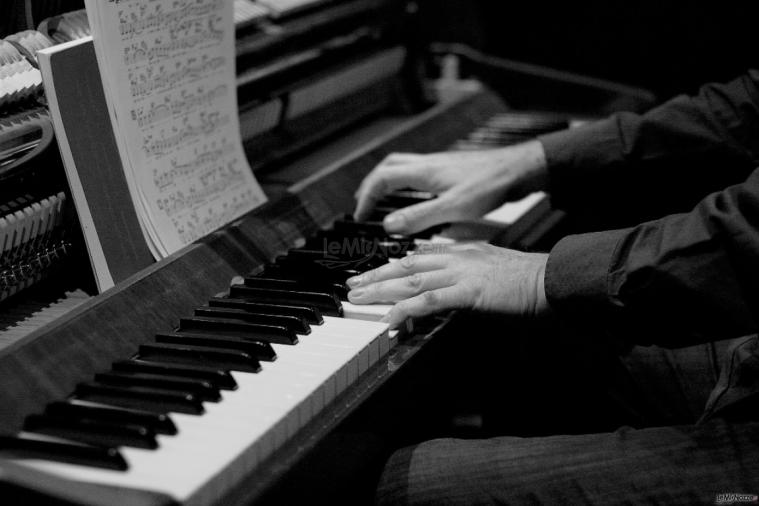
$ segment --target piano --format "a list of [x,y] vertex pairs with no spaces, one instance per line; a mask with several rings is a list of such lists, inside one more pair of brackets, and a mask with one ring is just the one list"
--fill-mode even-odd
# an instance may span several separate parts
[[[389,196],[369,223],[352,222],[353,193],[364,176],[385,156],[396,151],[430,152],[446,149],[476,149],[515,142],[568,125],[566,118],[555,114],[514,112],[496,95],[474,81],[445,82],[443,98],[432,101],[430,84],[421,78],[420,48],[414,39],[415,3],[398,0],[237,1],[238,89],[242,134],[250,162],[270,199],[267,205],[95,296],[83,283],[67,290],[74,302],[11,340],[0,350],[0,492],[22,504],[78,504],[187,505],[246,504],[265,499],[342,424],[385,389],[445,333],[452,315],[433,316],[394,333],[378,321],[389,306],[359,307],[345,302],[345,277],[398,258],[417,244],[446,235],[440,228],[415,237],[388,237],[381,228],[382,213],[429,196],[406,191]],[[476,226],[498,244],[541,250],[549,245],[562,218],[540,197],[501,226]],[[56,30],[85,35],[70,22],[82,13],[68,13],[49,19],[44,27],[54,42]],[[39,284],[38,293],[59,293],[61,285]],[[346,252],[329,244],[351,244]],[[4,305],[20,304],[19,294]]]

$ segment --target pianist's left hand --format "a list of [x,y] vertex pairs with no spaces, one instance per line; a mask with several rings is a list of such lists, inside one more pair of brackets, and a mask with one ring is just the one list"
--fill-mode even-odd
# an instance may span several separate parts
[[392,310],[383,320],[395,328],[410,317],[418,317],[451,309],[465,309],[533,317],[547,314],[549,310],[544,288],[544,276],[548,254],[525,253],[484,244],[466,245],[435,246],[435,250],[408,256],[348,280],[350,302],[358,304],[385,303],[396,303]]

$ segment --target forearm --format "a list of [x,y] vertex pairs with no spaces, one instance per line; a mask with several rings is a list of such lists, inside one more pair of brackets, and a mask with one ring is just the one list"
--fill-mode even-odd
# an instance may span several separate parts
[[575,129],[547,135],[540,138],[545,151],[550,177],[548,187],[558,207],[580,207],[599,197],[608,196],[608,202],[614,204],[620,197],[635,194],[653,207],[655,198],[666,200],[667,212],[673,212],[672,200],[681,200],[679,210],[686,210],[708,193],[743,180],[759,160],[759,106],[759,73],[752,72],[728,84],[704,86],[695,97],[679,96],[643,115],[619,113],[604,120]]
[[675,347],[742,335],[756,331],[757,326],[753,311],[759,298],[759,212],[759,172],[755,172],[745,183],[708,196],[689,213],[674,215],[627,229],[568,237],[558,243],[552,251],[546,268],[545,289],[551,308],[562,317],[614,335],[629,344],[656,344]]

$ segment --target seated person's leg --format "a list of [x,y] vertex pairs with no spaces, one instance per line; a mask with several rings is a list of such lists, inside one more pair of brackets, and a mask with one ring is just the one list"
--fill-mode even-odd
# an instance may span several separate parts
[[379,504],[519,504],[523,503],[570,504],[687,504],[714,503],[717,494],[728,493],[759,494],[759,423],[730,424],[717,420],[698,426],[659,427],[643,429],[624,429],[611,433],[523,438],[505,437],[482,440],[439,439],[406,448],[395,453],[386,466],[378,487],[377,498]]

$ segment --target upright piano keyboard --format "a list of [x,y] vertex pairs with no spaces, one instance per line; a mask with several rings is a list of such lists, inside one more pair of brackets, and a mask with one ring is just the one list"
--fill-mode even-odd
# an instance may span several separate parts
[[458,140],[504,106],[489,93],[465,93],[453,103],[441,104],[417,116],[291,188],[289,194],[143,272],[117,288],[88,301],[44,329],[36,332],[0,355],[0,375],[8,380],[2,394],[2,422],[8,434],[0,445],[0,454],[23,466],[61,478],[129,490],[187,504],[213,504],[239,493],[243,483],[251,484],[244,497],[264,491],[285,469],[276,463],[302,453],[303,445],[291,446],[303,431],[327,430],[376,389],[430,337],[426,332],[411,337],[391,352],[392,339],[385,324],[374,322],[390,308],[353,308],[345,302],[344,279],[358,270],[374,267],[387,257],[336,256],[337,265],[321,262],[330,256],[315,248],[324,238],[372,242],[411,241],[393,250],[413,249],[413,238],[386,238],[377,223],[359,224],[339,218],[352,209],[352,190],[372,167],[391,151],[440,150]]
[[[328,433],[379,390],[445,326],[446,316],[427,319],[399,336],[378,321],[390,307],[358,307],[346,302],[344,282],[349,275],[377,266],[414,247],[423,237],[387,237],[380,224],[383,213],[418,196],[398,195],[385,201],[370,223],[358,224],[350,219],[355,188],[375,165],[391,152],[431,152],[446,149],[477,149],[516,142],[567,124],[541,115],[514,115],[497,96],[478,87],[466,87],[428,108],[417,80],[413,46],[403,42],[398,21],[413,12],[411,2],[397,0],[238,1],[238,89],[242,131],[249,158],[270,197],[270,202],[221,230],[142,271],[107,292],[93,297],[75,295],[74,308],[0,348],[0,488],[6,496],[37,503],[92,504],[246,504],[268,491]],[[530,206],[514,209],[496,238],[501,244],[537,247],[556,216],[539,195]],[[50,35],[83,34],[80,15],[52,19],[47,28]],[[359,245],[350,253],[325,247],[326,243]]]

